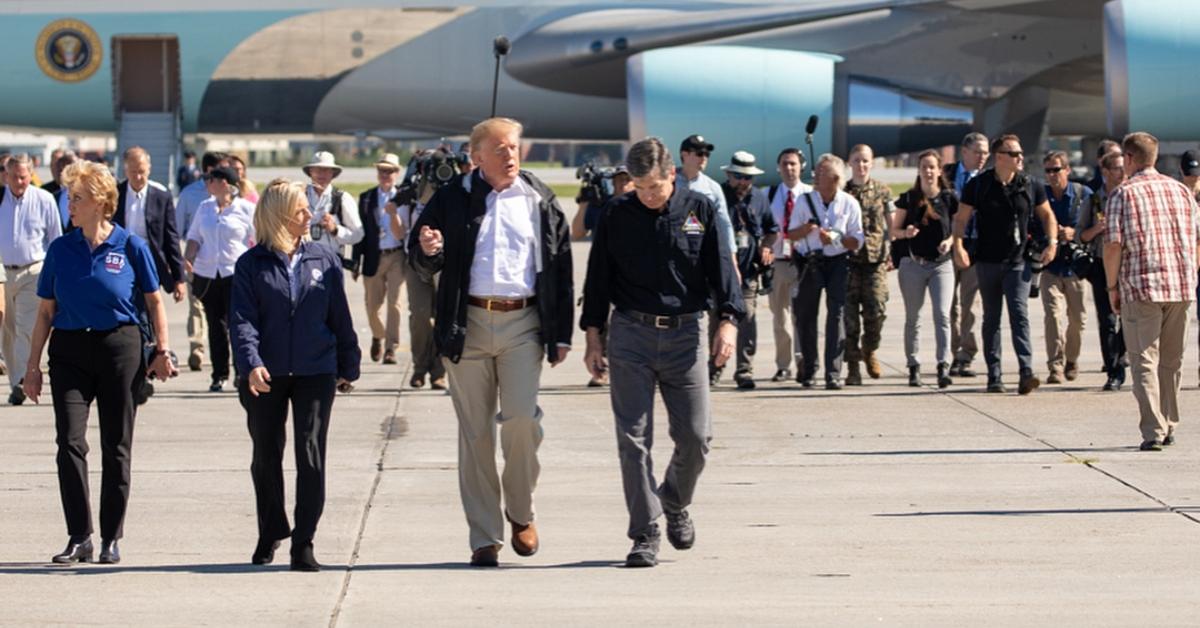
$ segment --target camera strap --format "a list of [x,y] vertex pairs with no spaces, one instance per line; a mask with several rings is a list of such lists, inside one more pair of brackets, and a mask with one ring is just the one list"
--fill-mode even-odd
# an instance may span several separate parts
[[342,221],[342,191],[335,186],[331,186],[331,203],[330,214],[337,218],[340,224]]

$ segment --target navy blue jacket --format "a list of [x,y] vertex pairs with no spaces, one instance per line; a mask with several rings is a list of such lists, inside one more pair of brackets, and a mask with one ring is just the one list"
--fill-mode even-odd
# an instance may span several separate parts
[[287,266],[279,254],[259,243],[236,261],[231,300],[230,323],[235,366],[239,377],[246,377],[253,368],[263,365],[272,376],[298,376],[334,374],[349,381],[359,379],[361,355],[346,296],[341,261],[334,253],[312,242],[302,242],[298,254],[302,256],[299,267],[300,291],[296,306],[292,304]]

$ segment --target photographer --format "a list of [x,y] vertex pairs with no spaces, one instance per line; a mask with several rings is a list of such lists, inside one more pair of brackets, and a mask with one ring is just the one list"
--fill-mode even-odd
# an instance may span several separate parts
[[[1046,384],[1060,384],[1063,380],[1074,381],[1077,377],[1082,331],[1086,321],[1084,280],[1072,270],[1071,261],[1082,211],[1091,205],[1091,191],[1081,184],[1069,181],[1070,168],[1067,154],[1061,151],[1050,151],[1043,160],[1046,181],[1045,192],[1058,224],[1058,231],[1054,238],[1058,243],[1058,254],[1041,275],[1040,290],[1044,313],[1045,337],[1049,372]],[[1046,237],[1036,220],[1031,226],[1031,233],[1035,239]]]
[[[1019,394],[1028,395],[1040,385],[1040,380],[1034,375],[1028,307],[1032,270],[1025,260],[1029,223],[1034,215],[1042,222],[1045,233],[1058,233],[1055,215],[1046,200],[1043,187],[1021,172],[1024,155],[1017,135],[1003,135],[992,143],[995,166],[968,181],[961,191],[959,208],[954,221],[954,261],[958,269],[965,269],[975,262],[983,308],[982,334],[988,373],[987,392],[1006,393],[1001,377],[1000,318],[1007,300],[1013,344],[1020,366]],[[977,218],[977,248],[973,261],[967,252],[963,240],[973,215]],[[1055,257],[1057,244],[1052,240],[1041,253],[1041,263],[1049,263]]]
[[581,179],[581,188],[576,200],[578,208],[571,225],[572,240],[581,241],[590,237],[598,220],[603,208],[611,198],[633,191],[633,183],[625,164],[620,164],[613,168],[597,169],[590,161],[577,171],[577,178]]
[[1108,281],[1102,258],[1102,246],[1107,225],[1105,210],[1108,198],[1125,180],[1124,157],[1119,150],[1107,153],[1100,160],[1103,186],[1091,196],[1089,208],[1083,212],[1077,230],[1077,238],[1092,257],[1087,279],[1091,283],[1104,368],[1107,378],[1103,391],[1118,391],[1125,382],[1127,361],[1125,341],[1119,316],[1112,308],[1107,291]]
[[[742,280],[741,284],[746,312],[738,324],[736,353],[737,361],[734,379],[739,389],[750,390],[755,388],[752,359],[756,352],[757,335],[755,313],[756,299],[760,291],[767,293],[771,288],[773,253],[772,247],[778,238],[780,229],[773,216],[766,193],[753,186],[754,177],[765,172],[755,166],[755,156],[748,152],[738,151],[733,154],[730,164],[720,167],[725,171],[727,179],[721,186],[735,232],[734,251]],[[714,387],[719,381],[723,367],[716,365],[714,357],[709,355],[709,382]],[[714,342],[719,325],[713,324],[710,328],[710,344]],[[710,321],[720,320],[719,312],[713,310]]]
[[332,185],[332,181],[342,173],[342,167],[336,164],[333,153],[322,151],[315,154],[312,162],[304,166],[301,171],[312,180],[306,191],[313,217],[309,232],[312,240],[343,258],[342,247],[355,245],[364,238],[364,230],[357,204],[352,196]]

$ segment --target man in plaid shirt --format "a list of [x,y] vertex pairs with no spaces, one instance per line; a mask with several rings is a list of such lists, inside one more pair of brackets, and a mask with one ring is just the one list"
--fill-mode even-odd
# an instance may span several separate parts
[[1188,321],[1188,309],[1197,280],[1197,203],[1185,186],[1155,170],[1159,141],[1146,132],[1127,134],[1122,143],[1127,181],[1113,191],[1107,205],[1104,261],[1112,309],[1120,314],[1133,374],[1133,391],[1139,405],[1143,451],[1156,451],[1175,442],[1174,432],[1179,420],[1178,394]]

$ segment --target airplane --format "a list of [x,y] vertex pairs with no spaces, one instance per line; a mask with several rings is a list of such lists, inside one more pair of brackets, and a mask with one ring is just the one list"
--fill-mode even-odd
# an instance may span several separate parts
[[[162,143],[161,151],[176,155],[182,133],[346,133],[401,139],[462,135],[490,112],[493,74],[499,59],[498,114],[518,118],[530,138],[625,141],[655,134],[671,143],[700,132],[723,153],[743,148],[771,160],[781,147],[801,143],[807,117],[817,114],[816,151],[845,154],[852,144],[869,143],[880,156],[957,143],[969,130],[1017,133],[1026,146],[1042,146],[1049,136],[1117,137],[1130,130],[1146,130],[1167,141],[1200,139],[1200,116],[1186,114],[1197,95],[1193,64],[1200,55],[1200,3],[1193,0],[864,0],[573,3],[546,1],[401,2],[396,0],[354,0],[336,3],[307,0],[209,1],[0,0],[0,41],[6,41],[7,62],[0,66],[0,126],[116,132],[119,145]],[[492,46],[496,35],[508,37],[512,50],[501,57]]]

